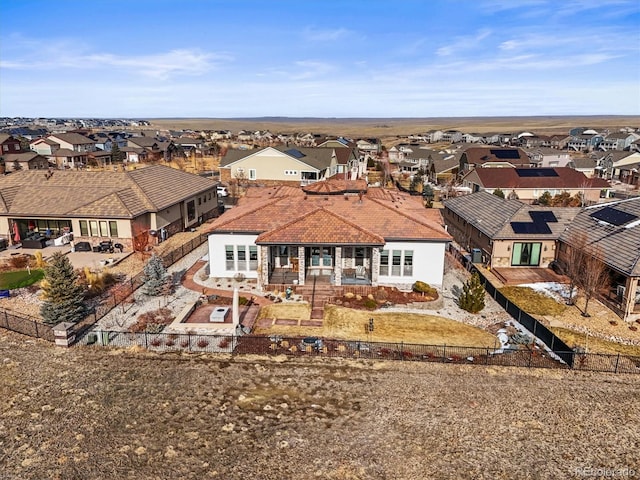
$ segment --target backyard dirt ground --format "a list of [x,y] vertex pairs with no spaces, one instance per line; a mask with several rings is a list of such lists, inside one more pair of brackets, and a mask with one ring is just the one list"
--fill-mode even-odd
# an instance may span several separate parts
[[640,443],[639,376],[584,373],[574,371],[351,360],[152,353],[133,350],[113,350],[78,347],[66,350],[41,341],[0,331],[0,476],[3,480],[90,479],[369,479],[446,479],[585,478],[585,472],[626,471],[640,476],[637,447]]

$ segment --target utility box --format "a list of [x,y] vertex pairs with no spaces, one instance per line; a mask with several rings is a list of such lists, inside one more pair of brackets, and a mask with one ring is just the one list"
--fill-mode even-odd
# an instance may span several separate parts
[[472,263],[482,263],[482,253],[481,249],[475,248],[473,248],[471,254],[472,252]]

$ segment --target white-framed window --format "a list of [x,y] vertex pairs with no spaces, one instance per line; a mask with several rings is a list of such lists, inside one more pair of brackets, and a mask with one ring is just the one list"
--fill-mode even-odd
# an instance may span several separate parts
[[256,180],[257,176],[256,171],[256,169],[249,169],[249,180]]
[[226,270],[231,271],[235,270],[235,263],[234,246],[232,245],[226,245],[225,248],[225,252]]
[[380,267],[379,272],[381,276],[413,276],[414,252],[413,250],[382,250],[380,256]]

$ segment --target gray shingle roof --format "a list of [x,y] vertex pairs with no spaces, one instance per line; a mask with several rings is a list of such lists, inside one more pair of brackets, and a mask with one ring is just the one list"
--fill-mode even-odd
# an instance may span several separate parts
[[[613,202],[584,209],[574,220],[567,230],[560,236],[560,240],[571,245],[578,235],[582,233],[586,236],[587,245],[593,245],[600,254],[602,260],[611,267],[628,276],[640,276],[640,198],[635,198],[618,202]],[[619,226],[608,224],[592,217],[592,214],[607,207],[611,207],[633,215],[637,218]]]
[[[444,205],[491,239],[523,239],[527,238],[544,239],[558,239],[580,210],[576,208],[570,208],[548,207],[529,205],[517,200],[503,199],[485,191],[453,198],[445,201]],[[558,222],[547,223],[551,233],[527,234],[519,234],[514,232],[510,222],[532,222],[531,212],[538,211],[552,211]]]

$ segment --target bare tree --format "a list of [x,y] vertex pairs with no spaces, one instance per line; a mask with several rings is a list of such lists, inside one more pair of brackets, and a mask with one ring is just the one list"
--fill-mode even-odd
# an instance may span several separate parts
[[582,316],[589,317],[588,308],[590,299],[597,295],[600,291],[609,287],[610,282],[610,278],[608,273],[608,269],[604,263],[600,258],[600,250],[594,246],[587,246],[583,251],[581,274],[578,279],[579,285],[585,296],[585,306]]
[[568,304],[573,304],[573,291],[576,286],[582,290],[585,297],[585,307],[582,316],[589,317],[588,308],[589,302],[601,290],[605,289],[609,286],[610,280],[608,269],[602,260],[602,254],[600,250],[597,246],[589,244],[588,237],[585,232],[578,232],[571,237],[568,253],[566,256],[566,271],[567,275],[570,279],[569,297]]

